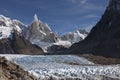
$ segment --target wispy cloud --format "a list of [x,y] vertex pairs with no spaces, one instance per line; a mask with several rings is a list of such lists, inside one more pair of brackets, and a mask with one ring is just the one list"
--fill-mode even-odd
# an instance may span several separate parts
[[74,4],[75,4],[81,8],[89,10],[104,10],[104,7],[102,5],[98,5],[94,3],[93,4],[91,0],[91,2],[87,0],[66,0],[68,1]]
[[99,16],[95,14],[87,14],[89,15],[86,15],[83,17],[88,19],[89,18],[98,18]]
[[95,26],[95,22],[92,23],[84,24],[81,25],[80,29],[84,29],[89,32],[90,32],[93,27]]
[[0,8],[0,13],[4,14],[8,13],[8,10],[4,8]]
[[91,3],[87,3],[83,6],[82,7],[83,9],[92,10],[104,10],[106,8],[101,5],[99,5]]
[[87,2],[87,0],[66,0],[72,3],[76,3],[83,4]]

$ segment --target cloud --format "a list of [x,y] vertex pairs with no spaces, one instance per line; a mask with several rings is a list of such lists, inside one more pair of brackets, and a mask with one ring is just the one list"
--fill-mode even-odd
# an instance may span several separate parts
[[87,14],[89,15],[86,15],[83,17],[88,19],[89,18],[98,18],[99,16],[95,14]]
[[[92,0],[91,1],[85,0],[66,0],[74,4],[76,4],[76,6],[80,6],[78,7],[88,10],[104,10],[104,7],[102,5],[98,5],[94,3],[92,3]],[[96,1],[96,3],[97,3],[97,2]]]
[[87,0],[66,0],[71,2],[74,3],[79,3],[83,4],[87,2]]
[[106,8],[101,5],[99,5],[91,3],[87,3],[81,8],[89,10],[98,10],[96,11],[100,10],[104,10]]
[[80,29],[84,29],[88,32],[90,32],[93,27],[95,26],[95,23],[89,23],[85,24],[82,24],[80,28]]
[[3,14],[9,13],[8,12],[8,10],[4,8],[0,8],[0,12]]
[[84,4],[88,1],[86,0],[65,0],[67,1],[74,4]]

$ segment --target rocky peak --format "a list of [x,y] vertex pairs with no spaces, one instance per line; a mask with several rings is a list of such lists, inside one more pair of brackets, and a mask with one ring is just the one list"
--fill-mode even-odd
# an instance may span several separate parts
[[110,2],[107,9],[110,10],[112,10],[116,12],[116,11],[119,12],[120,12],[120,0],[110,0]]
[[32,43],[40,46],[41,47],[49,46],[48,45],[48,44],[56,42],[58,39],[57,34],[53,32],[52,31],[47,23],[44,23],[38,19],[37,15],[35,13],[34,18],[34,19],[31,25],[29,26],[28,27],[25,32],[25,36],[27,40],[31,41]]
[[40,22],[39,21],[39,20],[37,16],[37,14],[35,14],[34,17],[34,21]]

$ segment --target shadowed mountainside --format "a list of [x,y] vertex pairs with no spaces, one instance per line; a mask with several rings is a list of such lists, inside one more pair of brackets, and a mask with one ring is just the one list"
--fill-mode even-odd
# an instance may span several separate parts
[[1,44],[0,49],[0,54],[42,54],[43,52],[44,51],[40,48],[32,44],[28,41],[24,39],[25,38],[19,35],[18,34],[15,30],[12,37],[12,39],[8,38],[5,38],[0,40],[0,46]]
[[94,26],[90,33],[86,38],[86,39],[80,42],[76,43],[73,45],[71,47],[68,52],[71,53],[80,54],[87,53],[91,53],[95,55],[99,55],[109,57],[115,57],[120,58],[120,1],[118,0],[110,0],[110,2],[107,8],[106,9],[106,10],[99,22]]

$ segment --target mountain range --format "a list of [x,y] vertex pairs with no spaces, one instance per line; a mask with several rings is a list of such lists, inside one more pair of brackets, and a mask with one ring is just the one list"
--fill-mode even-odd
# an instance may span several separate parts
[[54,32],[53,33],[50,27],[49,27],[47,23],[43,23],[42,21],[38,19],[37,15],[35,13],[32,23],[30,25],[26,25],[19,21],[20,20],[13,19],[13,20],[2,15],[0,15],[0,45],[1,43],[0,50],[1,54],[6,54],[4,53],[11,54],[43,54],[45,52],[54,52],[58,50],[59,49],[60,51],[67,48],[68,49],[72,44],[84,39],[88,34],[89,33],[84,30],[78,30],[74,32],[67,33],[61,36],[58,36],[58,34]]
[[83,30],[79,29],[73,32],[66,33],[63,35],[61,35],[61,36],[56,33],[52,31],[48,24],[43,22],[40,20],[39,19],[35,13],[34,18],[31,24],[27,25],[24,24],[18,20],[14,19],[13,20],[2,15],[0,15],[0,53],[5,54],[5,53],[9,54],[37,54],[52,53],[57,54],[59,51],[59,53],[72,54],[92,54],[100,56],[111,57],[115,57],[119,58],[120,56],[120,26],[119,28],[120,22],[120,1],[118,0],[110,0],[110,2],[104,13],[101,18],[99,22],[94,26],[90,32],[90,33],[85,30]]

